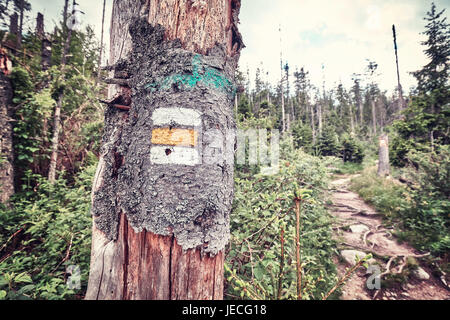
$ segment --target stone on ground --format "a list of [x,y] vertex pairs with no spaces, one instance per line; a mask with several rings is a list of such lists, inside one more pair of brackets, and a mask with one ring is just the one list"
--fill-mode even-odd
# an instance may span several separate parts
[[413,274],[417,279],[422,280],[427,280],[431,277],[430,276],[423,268],[419,267],[413,271]]
[[358,225],[353,225],[349,227],[352,233],[363,233],[369,230],[369,229],[366,225],[362,224],[356,224]]
[[342,250],[341,253],[342,258],[349,264],[352,266],[356,265],[357,261],[362,259],[368,255],[364,252],[356,250]]

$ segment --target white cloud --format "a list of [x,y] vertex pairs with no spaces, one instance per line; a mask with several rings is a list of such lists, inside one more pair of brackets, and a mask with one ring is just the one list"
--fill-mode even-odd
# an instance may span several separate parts
[[[392,91],[396,85],[396,71],[391,26],[395,23],[398,37],[399,59],[402,85],[406,89],[415,84],[415,80],[408,72],[420,69],[426,62],[420,42],[424,38],[420,34],[424,29],[423,17],[430,7],[431,0],[276,0],[242,0],[240,19],[240,29],[247,47],[241,52],[240,69],[245,72],[248,65],[252,79],[256,69],[262,62],[273,83],[280,79],[280,34],[278,30],[281,24],[282,30],[282,40],[283,60],[288,61],[292,71],[297,67],[305,66],[310,72],[313,84],[322,87],[322,62],[325,66],[327,88],[340,81],[346,85],[350,85],[352,73],[362,73],[366,66],[366,58],[378,62],[380,75],[379,80],[382,89]],[[55,21],[59,21],[65,0],[52,1],[44,0],[31,0],[33,11],[30,17],[30,24],[34,26],[34,21],[37,11],[43,12],[46,17],[46,31],[52,31]],[[84,14],[83,23],[92,25],[99,40],[101,27],[102,0],[77,0]],[[108,0],[105,21],[105,44],[109,44],[109,25],[111,18],[112,0]],[[447,8],[447,17],[450,10],[450,0],[434,0],[438,8]]]

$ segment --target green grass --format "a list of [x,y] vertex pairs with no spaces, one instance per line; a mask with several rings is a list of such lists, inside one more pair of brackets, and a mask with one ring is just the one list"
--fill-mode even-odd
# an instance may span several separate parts
[[403,207],[408,205],[409,199],[407,189],[403,186],[396,183],[391,179],[386,179],[378,177],[376,171],[376,167],[372,167],[365,168],[360,176],[356,177],[351,180],[350,189],[358,194],[368,203],[374,206],[377,211],[389,219],[396,219],[398,213]]
[[341,162],[339,162],[335,170],[334,171],[335,174],[354,174],[362,171],[364,167],[363,163]]

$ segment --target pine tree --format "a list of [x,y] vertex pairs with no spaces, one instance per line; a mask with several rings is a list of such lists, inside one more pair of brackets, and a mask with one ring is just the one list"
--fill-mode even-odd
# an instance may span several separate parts
[[446,17],[443,17],[444,9],[438,13],[434,3],[432,3],[431,10],[427,14],[427,16],[423,19],[429,22],[426,26],[426,31],[422,33],[428,37],[426,41],[421,43],[427,47],[424,51],[426,55],[431,61],[420,70],[413,73],[417,80],[419,93],[431,93],[436,90],[441,90],[448,86],[450,65],[450,25],[446,21]]

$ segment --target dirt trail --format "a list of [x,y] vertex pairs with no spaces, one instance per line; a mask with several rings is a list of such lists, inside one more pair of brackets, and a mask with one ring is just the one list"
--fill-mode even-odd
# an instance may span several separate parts
[[[383,226],[381,217],[373,208],[368,205],[355,193],[348,189],[349,181],[354,176],[337,176],[331,183],[331,203],[329,211],[336,219],[334,225],[334,235],[339,244],[340,257],[334,259],[338,266],[338,271],[340,278],[345,274],[345,270],[355,263],[355,256],[363,258],[362,254],[371,253],[375,257],[368,264],[379,269],[381,273],[385,272],[389,263],[390,274],[405,274],[407,270],[406,261],[412,257],[421,264],[420,253],[406,244],[399,244],[392,235],[394,230],[387,228]],[[375,284],[374,274],[367,273],[364,267],[359,268],[347,281],[343,288],[342,300],[370,300],[374,299],[393,300],[435,300],[450,299],[450,293],[439,280],[433,276],[429,269],[421,265],[418,270],[410,271],[406,282],[396,284],[388,287],[381,284],[381,289],[368,289],[367,282]]]

